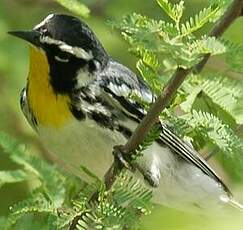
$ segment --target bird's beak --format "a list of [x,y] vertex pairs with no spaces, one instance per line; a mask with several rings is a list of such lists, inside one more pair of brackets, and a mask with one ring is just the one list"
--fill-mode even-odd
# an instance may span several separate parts
[[30,43],[36,46],[40,46],[40,33],[37,31],[31,30],[29,31],[9,31],[8,34],[9,34],[22,39],[29,42]]

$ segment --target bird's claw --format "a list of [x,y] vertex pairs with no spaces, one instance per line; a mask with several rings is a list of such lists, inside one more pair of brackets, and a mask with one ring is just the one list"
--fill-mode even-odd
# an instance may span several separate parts
[[123,152],[125,151],[122,150],[122,146],[114,146],[113,153],[113,154],[115,158],[115,160],[116,160],[123,166],[127,169],[133,172],[135,171],[134,167],[131,162],[130,155]]
[[132,172],[136,172],[134,171],[137,170],[143,175],[145,181],[152,187],[158,187],[159,183],[159,180],[152,175],[148,170],[145,170],[139,166],[136,162],[132,162],[132,158],[131,155],[127,154],[123,151],[123,146],[114,146],[113,153],[116,162],[117,162],[124,167]]

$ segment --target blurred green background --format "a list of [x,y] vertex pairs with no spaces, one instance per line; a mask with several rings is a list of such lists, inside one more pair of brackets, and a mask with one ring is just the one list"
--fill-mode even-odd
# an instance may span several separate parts
[[[0,129],[13,136],[21,142],[26,144],[29,150],[42,154],[42,157],[46,155],[34,133],[24,119],[19,106],[19,94],[25,83],[26,77],[28,73],[28,46],[23,42],[11,37],[6,32],[10,30],[29,29],[39,22],[50,13],[67,11],[53,0],[0,0]],[[112,31],[106,22],[109,20],[119,20],[125,14],[133,12],[144,14],[157,19],[163,17],[161,10],[157,5],[156,1],[140,0],[84,0],[83,2],[90,8],[91,14],[89,18],[85,20],[93,29],[103,44],[106,49],[113,57],[131,68],[135,71],[135,58],[128,53],[128,46],[124,42],[116,31]],[[176,211],[168,208],[156,208],[152,215],[144,218],[143,223],[143,229],[171,229],[230,229],[235,230],[243,228],[243,215],[236,215],[234,219],[222,218],[209,218]],[[8,213],[9,207],[17,201],[26,196],[31,185],[26,183],[21,183],[17,184],[4,186],[0,189],[0,216]],[[230,27],[225,36],[236,42],[243,42],[242,29],[243,20],[240,19]],[[207,5],[209,1],[203,0],[185,0],[186,10],[186,16],[199,11],[202,7]],[[243,201],[243,192],[241,192],[241,184],[235,184],[231,183],[230,178],[213,160],[212,162],[216,168],[230,186],[237,197]],[[0,148],[0,170],[8,169],[12,169],[16,167],[2,154]],[[214,59],[209,62],[208,67],[220,70],[224,69],[224,63],[218,58]],[[243,76],[236,76],[243,79]]]

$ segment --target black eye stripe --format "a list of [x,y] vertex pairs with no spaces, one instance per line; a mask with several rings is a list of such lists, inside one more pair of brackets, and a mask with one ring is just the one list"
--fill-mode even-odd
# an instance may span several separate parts
[[71,59],[69,58],[73,57],[73,55],[67,52],[61,51],[60,50],[57,54],[58,57],[62,59]]

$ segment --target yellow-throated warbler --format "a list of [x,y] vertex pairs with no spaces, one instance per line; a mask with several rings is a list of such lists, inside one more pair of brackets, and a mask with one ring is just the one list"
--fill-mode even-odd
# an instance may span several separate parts
[[[146,102],[152,103],[152,93],[143,81],[125,66],[114,60],[108,55],[95,35],[85,23],[74,17],[60,14],[51,14],[29,31],[14,31],[9,33],[31,43],[30,52],[30,69],[26,85],[21,94],[21,108],[30,125],[35,129],[48,151],[57,155],[71,168],[74,173],[79,174],[78,166],[83,165],[101,177],[109,167],[113,161],[112,150],[113,146],[125,143],[146,113],[143,105],[127,96],[134,94]],[[138,160],[138,164],[148,173],[156,186],[153,190],[155,202],[179,208],[194,206],[196,210],[229,205],[243,207],[233,200],[231,193],[217,175],[192,147],[185,143],[170,131],[166,125],[161,124],[161,137],[149,147]]]

